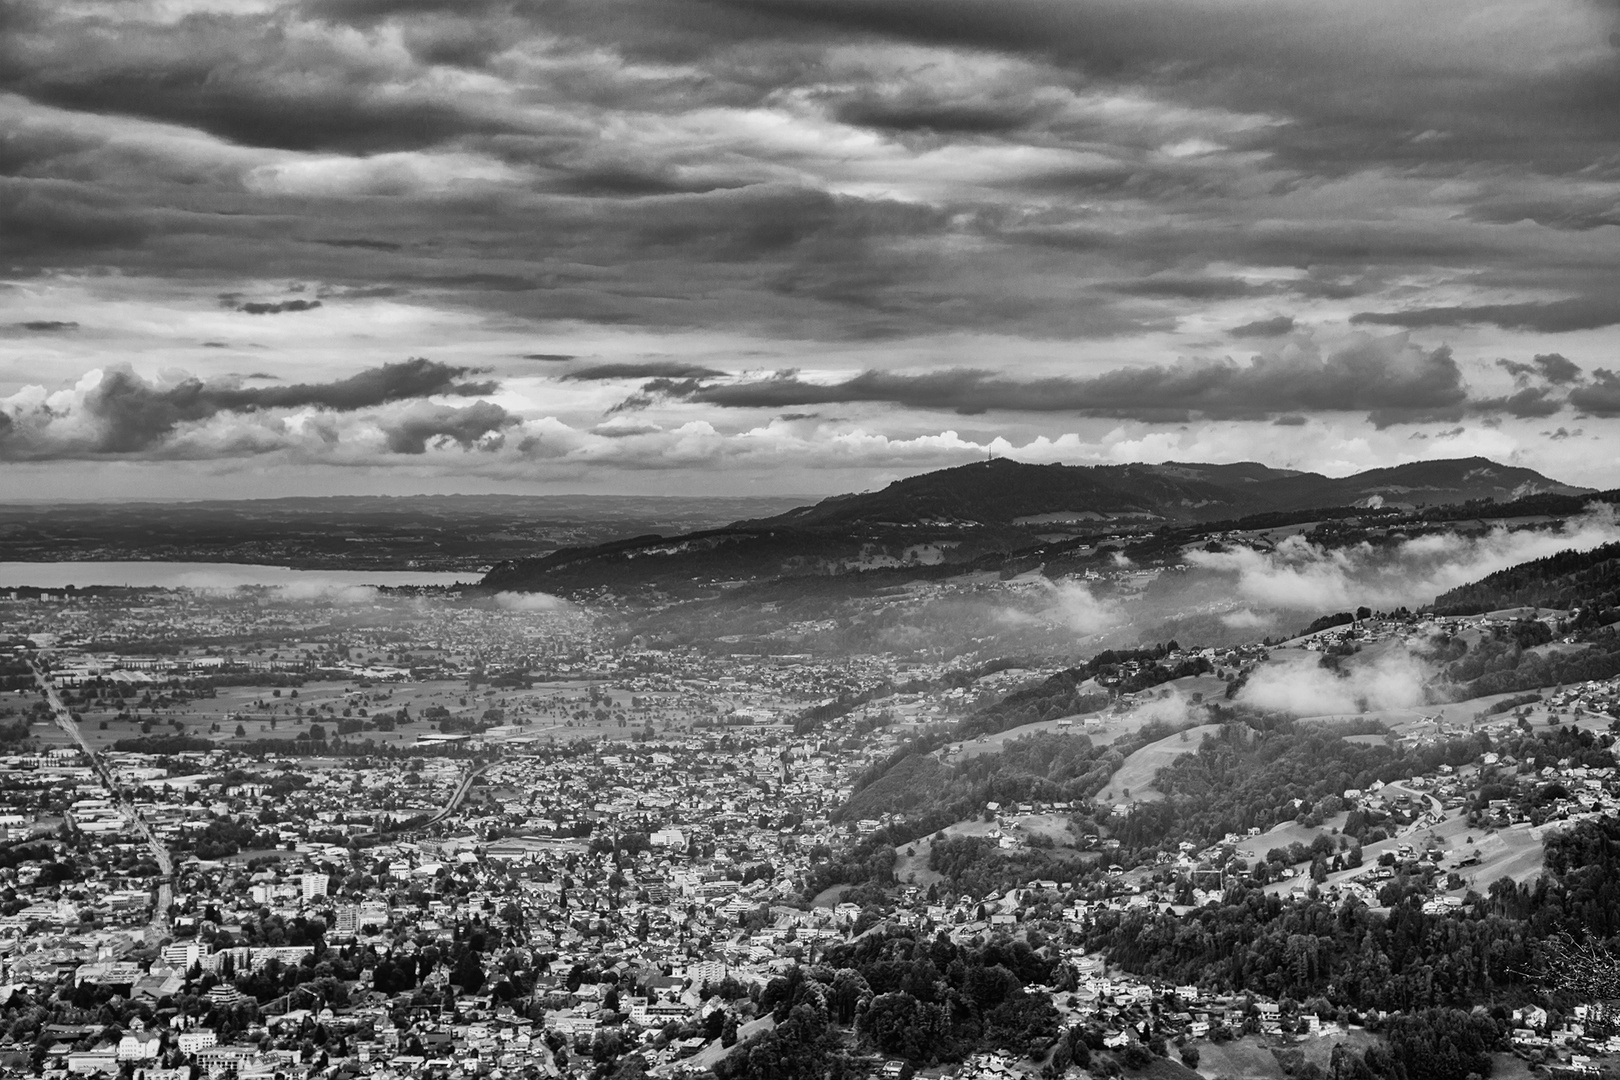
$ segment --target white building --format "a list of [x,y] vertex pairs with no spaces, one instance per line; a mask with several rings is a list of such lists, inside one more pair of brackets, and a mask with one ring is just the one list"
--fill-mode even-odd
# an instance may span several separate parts
[[217,1036],[213,1030],[202,1028],[180,1033],[177,1038],[177,1045],[182,1053],[193,1054],[217,1044]]
[[304,873],[301,878],[302,897],[305,902],[321,897],[325,897],[328,893],[328,876],[320,873]]

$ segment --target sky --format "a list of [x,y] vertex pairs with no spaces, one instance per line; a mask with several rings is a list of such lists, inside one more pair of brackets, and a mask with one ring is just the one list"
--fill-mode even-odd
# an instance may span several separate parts
[[436,492],[819,494],[858,489],[991,455],[1067,463],[1253,460],[1336,475],[1418,459],[1481,455],[1596,488],[1620,487],[1620,2],[1609,0],[610,0],[11,0],[0,5],[0,499],[233,497]]

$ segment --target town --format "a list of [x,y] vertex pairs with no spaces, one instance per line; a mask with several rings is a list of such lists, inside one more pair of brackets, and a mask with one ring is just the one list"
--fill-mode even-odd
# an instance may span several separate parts
[[[1,716],[10,748],[0,762],[4,1067],[34,1075],[231,1076],[621,1075],[627,1061],[650,1076],[725,1075],[729,1060],[778,1025],[782,981],[892,934],[974,950],[1013,940],[1044,955],[1043,982],[1024,986],[1049,1014],[1030,1048],[971,1051],[952,1064],[877,1036],[857,1044],[871,1068],[929,1066],[972,1078],[1059,1072],[1098,1051],[1139,1067],[1147,1053],[1211,1071],[1241,1046],[1366,1040],[1380,1013],[1283,986],[1231,988],[1145,976],[1108,960],[1101,936],[1124,919],[1195,920],[1248,889],[1287,905],[1419,906],[1428,917],[1472,920],[1506,884],[1534,877],[1545,838],[1615,813],[1620,781],[1609,746],[1620,690],[1613,680],[1392,713],[1349,741],[1426,758],[1428,769],[1286,805],[1276,821],[1198,839],[1144,834],[1159,793],[1124,786],[1136,763],[1186,760],[1216,728],[1221,691],[1268,664],[1423,640],[1513,632],[1525,618],[1350,617],[1278,646],[1183,650],[1109,666],[1077,691],[1104,693],[1092,710],[955,741],[937,739],[983,707],[1051,678],[1056,669],[952,666],[885,654],[827,658],[656,649],[620,641],[584,609],[471,605],[412,596],[296,598],[249,590],[224,598],[169,591],[70,595],[30,590],[1,601],[12,633]],[[937,761],[967,767],[1048,739],[1132,748],[1095,797],[982,799],[926,834],[903,806],[870,810],[872,767],[933,736]],[[1534,1061],[1586,1072],[1620,1047],[1595,1000],[1562,1011],[1529,1001],[1511,1011],[1511,1046]],[[876,854],[879,871],[847,873],[847,861]]]

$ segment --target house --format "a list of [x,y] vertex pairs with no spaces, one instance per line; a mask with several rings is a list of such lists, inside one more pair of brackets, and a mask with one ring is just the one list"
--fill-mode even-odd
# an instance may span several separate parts
[[217,1044],[217,1035],[213,1030],[205,1028],[198,1028],[190,1031],[182,1032],[177,1039],[177,1045],[181,1052],[187,1054],[193,1054]]
[[120,1071],[116,1052],[112,1049],[103,1048],[87,1051],[69,1053],[66,1058],[66,1068],[68,1072],[88,1076],[103,1074],[116,1077]]
[[119,1061],[150,1061],[159,1058],[161,1050],[161,1039],[160,1032],[133,1030],[122,1036],[116,1048],[116,1056]]

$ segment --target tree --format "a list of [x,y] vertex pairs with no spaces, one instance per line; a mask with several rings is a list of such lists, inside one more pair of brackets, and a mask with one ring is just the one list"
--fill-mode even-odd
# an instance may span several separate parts
[[738,1023],[736,1015],[729,1011],[725,1013],[725,1018],[720,1031],[720,1041],[722,1046],[728,1048],[735,1045],[738,1039]]
[[480,954],[474,950],[468,948],[454,966],[450,978],[451,983],[458,986],[465,992],[470,994],[475,993],[484,985],[485,977]]
[[1188,1043],[1179,1048],[1179,1056],[1181,1063],[1190,1069],[1197,1069],[1200,1058],[1200,1052],[1196,1044]]

